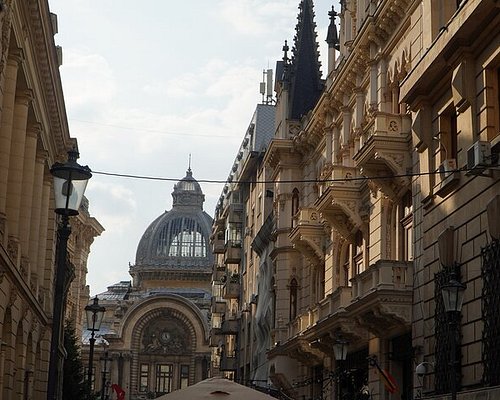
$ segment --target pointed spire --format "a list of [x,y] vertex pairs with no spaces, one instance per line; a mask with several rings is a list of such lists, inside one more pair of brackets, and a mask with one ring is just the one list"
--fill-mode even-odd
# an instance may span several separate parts
[[189,153],[188,169],[187,172],[188,176],[192,176],[191,165],[191,153]]
[[310,111],[314,107],[322,92],[324,83],[321,78],[321,74],[316,29],[316,25],[314,21],[314,13],[312,0],[301,0],[299,8],[298,22],[296,26],[296,34],[294,38],[294,43],[292,51],[292,58],[290,66],[290,77],[291,83],[290,98],[289,102],[290,106],[290,113],[289,117],[292,119],[299,119]]

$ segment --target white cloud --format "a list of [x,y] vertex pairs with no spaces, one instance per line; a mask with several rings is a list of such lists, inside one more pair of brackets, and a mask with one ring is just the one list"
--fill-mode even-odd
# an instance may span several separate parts
[[82,50],[75,50],[69,49],[64,51],[64,62],[61,68],[63,79],[65,95],[65,99],[68,107],[76,108],[83,106],[90,106],[95,107],[99,104],[104,104],[110,101],[116,93],[116,81],[112,70],[107,60],[101,55]]
[[268,36],[271,31],[278,31],[290,26],[290,16],[297,7],[297,1],[291,0],[272,1],[258,0],[223,0],[219,3],[221,8],[220,15],[223,20],[227,23],[240,34],[261,37]]

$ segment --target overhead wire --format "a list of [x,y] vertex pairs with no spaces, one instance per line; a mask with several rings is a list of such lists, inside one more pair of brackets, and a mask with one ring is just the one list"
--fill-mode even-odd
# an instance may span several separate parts
[[[407,178],[424,176],[442,174],[450,175],[456,172],[463,172],[474,171],[475,169],[463,168],[444,172],[439,171],[419,172],[400,174],[395,174],[371,176],[364,175],[360,176],[352,177],[317,179],[303,179],[279,180],[279,183],[341,183],[371,180],[382,180],[402,178]],[[104,171],[92,171],[93,174],[123,178],[146,180],[167,181],[177,182],[180,178],[175,178],[151,176],[132,174],[108,172]],[[215,184],[223,184],[227,183],[238,184],[257,184],[276,183],[276,180],[240,180],[234,179],[230,180],[206,179],[197,179],[196,181],[200,183]]]

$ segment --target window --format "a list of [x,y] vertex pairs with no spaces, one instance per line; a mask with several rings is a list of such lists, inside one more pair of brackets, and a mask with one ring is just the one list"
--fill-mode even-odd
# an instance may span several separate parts
[[172,384],[173,368],[172,364],[158,364],[156,367],[156,386],[155,390],[157,394],[161,394],[168,393],[172,391]]
[[402,235],[401,239],[401,254],[402,260],[407,261],[413,261],[413,233],[412,229],[413,213],[412,194],[409,190],[403,197],[401,201],[400,208],[400,223]]
[[181,365],[180,368],[180,383],[179,388],[182,389],[188,387],[189,383],[189,365]]
[[[486,116],[482,118],[484,126],[480,126],[481,131],[486,128],[487,133],[482,140],[486,140],[490,141],[496,138],[500,133],[500,68],[496,67],[485,69],[485,90],[483,102],[485,103],[485,109],[479,112],[486,113]],[[500,62],[500,56],[498,56],[498,62]]]
[[313,297],[316,302],[317,302],[323,299],[325,295],[325,272],[324,265],[318,265],[314,270],[313,275],[314,273],[313,290]]
[[365,270],[363,255],[363,236],[362,231],[358,230],[355,235],[353,247],[353,264],[355,267],[355,271],[357,275]]
[[294,320],[297,316],[298,291],[298,286],[297,279],[293,278],[290,283],[290,305],[289,303],[290,309],[290,321]]
[[291,225],[293,228],[294,224],[294,217],[297,213],[299,210],[299,192],[297,188],[294,188],[292,192],[292,202],[291,213],[292,221]]
[[149,365],[147,364],[141,364],[140,367],[139,388],[139,392],[146,392],[148,391],[149,383]]
[[188,257],[206,257],[206,241],[201,226],[194,220],[190,218],[177,218],[168,222],[161,231],[157,241],[157,255],[162,255]]
[[352,286],[350,281],[351,277],[350,261],[349,250],[350,246],[348,246],[343,250],[345,251],[344,256],[344,262],[342,268],[343,272],[343,276],[341,280],[342,283],[343,281],[343,286],[346,287]]
[[452,103],[439,117],[439,130],[438,137],[439,145],[438,152],[441,165],[447,160],[456,160],[457,156],[457,117],[454,105]]

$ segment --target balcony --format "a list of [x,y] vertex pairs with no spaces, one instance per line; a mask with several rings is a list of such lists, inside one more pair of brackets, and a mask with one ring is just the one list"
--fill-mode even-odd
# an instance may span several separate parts
[[303,255],[311,261],[316,264],[322,263],[324,260],[324,251],[325,233],[323,225],[320,222],[320,214],[315,208],[301,208],[293,218],[293,228],[289,236],[292,243]]
[[397,114],[377,112],[371,125],[364,131],[359,143],[359,149],[353,158],[357,167],[377,185],[383,193],[392,198],[396,198],[405,193],[410,182],[410,178],[405,176],[411,166],[410,135],[411,123],[409,117]]
[[221,333],[225,335],[236,335],[239,331],[239,320],[232,318],[230,319],[226,319],[222,322],[221,327]]
[[223,277],[226,276],[227,272],[227,270],[225,266],[217,265],[214,270],[212,276],[213,283],[214,282],[221,282],[223,281]]
[[411,326],[411,314],[413,279],[413,263],[405,261],[379,260],[363,272],[351,279],[353,296],[351,304],[346,308],[350,317],[354,318],[362,325],[375,334],[387,335],[391,333],[391,330],[406,329]]
[[225,284],[223,288],[223,298],[226,299],[235,299],[239,298],[240,294],[240,283],[233,280],[235,279],[239,279],[234,277],[236,276],[231,276],[229,279]]
[[364,184],[364,180],[359,176],[357,168],[348,167],[340,165],[333,165],[331,173],[321,188],[320,195],[314,206],[317,209],[333,228],[346,238],[350,237],[357,230],[363,225],[363,218],[368,216],[368,210],[364,208],[361,199],[361,189]]
[[211,328],[210,332],[209,345],[211,347],[218,347],[222,344],[224,343],[224,336],[221,332],[221,328]]
[[220,254],[224,253],[225,245],[224,237],[222,234],[222,237],[215,237],[212,241],[212,249],[214,254]]
[[237,362],[236,357],[233,355],[235,354],[227,355],[224,351],[221,355],[219,369],[221,371],[236,371],[237,369]]
[[211,312],[214,313],[222,314],[226,312],[227,311],[226,302],[225,300],[218,297],[213,296],[211,300]]
[[224,257],[224,263],[229,264],[238,264],[241,260],[241,254],[242,250],[241,245],[241,241],[228,241],[226,244],[225,248]]
[[329,320],[329,324],[338,324],[339,318],[345,311],[346,308],[351,304],[352,294],[352,287],[339,287],[332,293],[319,302],[316,306],[312,308],[306,313],[299,315],[289,326],[288,338],[302,333],[306,330],[322,322]]
[[227,221],[230,223],[242,223],[243,221],[243,212],[244,208],[242,203],[233,203],[229,205]]

